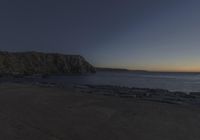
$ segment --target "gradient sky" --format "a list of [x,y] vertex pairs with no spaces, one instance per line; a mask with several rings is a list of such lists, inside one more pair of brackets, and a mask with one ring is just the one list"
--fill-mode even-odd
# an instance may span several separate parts
[[54,52],[70,54],[81,54],[95,66],[108,67],[165,71],[200,71],[200,0],[61,0],[0,0],[0,50],[9,51],[35,51]]

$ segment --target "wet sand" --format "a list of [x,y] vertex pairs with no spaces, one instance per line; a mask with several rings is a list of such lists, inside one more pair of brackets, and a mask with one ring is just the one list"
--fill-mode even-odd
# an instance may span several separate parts
[[70,88],[42,87],[30,85],[6,84],[2,84],[0,87],[0,139],[3,140],[134,140],[200,140],[200,108],[197,106],[189,105],[173,104],[142,100],[134,98],[123,98],[116,96],[107,96],[88,93],[83,92],[79,89],[74,88]]

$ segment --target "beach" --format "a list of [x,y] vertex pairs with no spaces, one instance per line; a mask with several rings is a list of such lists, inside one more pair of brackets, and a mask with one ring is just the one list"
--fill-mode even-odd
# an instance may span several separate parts
[[[109,95],[105,93],[105,87],[87,87],[83,86],[59,88],[55,86],[47,85],[15,84],[17,83],[1,83],[0,88],[0,139],[7,140],[56,140],[81,140],[85,139],[90,140],[100,140],[104,139],[115,140],[130,140],[134,139],[141,140],[149,139],[156,140],[198,140],[200,137],[199,131],[200,127],[200,110],[198,106],[187,102],[166,102],[150,100],[140,97],[120,96],[116,96],[112,90]],[[103,92],[104,94],[98,94]]]

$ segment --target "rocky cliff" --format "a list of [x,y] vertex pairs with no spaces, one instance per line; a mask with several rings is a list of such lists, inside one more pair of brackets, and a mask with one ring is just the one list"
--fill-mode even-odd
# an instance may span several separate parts
[[88,73],[95,72],[95,68],[86,61],[82,56],[78,55],[68,55],[52,53],[31,52],[24,52],[20,53],[18,52],[14,53],[6,52],[0,52],[0,74],[59,74],[80,73]]

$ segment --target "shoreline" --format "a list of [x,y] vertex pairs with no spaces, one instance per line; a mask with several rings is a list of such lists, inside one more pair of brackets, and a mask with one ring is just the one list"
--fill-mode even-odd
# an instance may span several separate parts
[[[10,84],[28,85],[39,87],[53,88],[64,89],[68,90],[69,89],[73,89],[81,93],[85,94],[89,94],[107,96],[113,96],[123,98],[128,98],[132,99],[145,100],[155,102],[184,105],[191,105],[200,106],[200,92],[189,92],[189,93],[177,91],[171,91],[164,89],[159,89],[143,88],[131,87],[133,88],[121,86],[107,85],[89,85],[85,84],[81,85],[76,84],[68,85],[64,85],[55,83],[43,82],[35,82],[15,81],[11,81],[6,83],[9,85]],[[5,83],[3,81],[0,85]]]
[[[112,73],[97,72],[96,74],[71,74],[65,75],[61,74],[61,75],[57,74],[49,75],[38,74],[32,75],[4,75],[0,77],[0,82],[10,81],[11,82],[28,83],[26,82],[33,83],[52,83],[65,85],[65,86],[77,84],[83,85],[87,84],[98,85],[104,85],[121,86],[125,86],[130,88],[134,87],[138,88],[161,89],[168,90],[171,92],[184,92],[188,94],[193,92],[197,93],[199,92],[200,94],[200,89],[198,85],[198,75],[196,76],[186,75],[188,76],[183,75],[177,76],[179,75],[161,75],[158,73],[154,75],[141,75],[136,73],[132,75],[126,75],[118,73],[115,75],[112,71]],[[115,77],[115,76],[119,76],[119,79]]]

